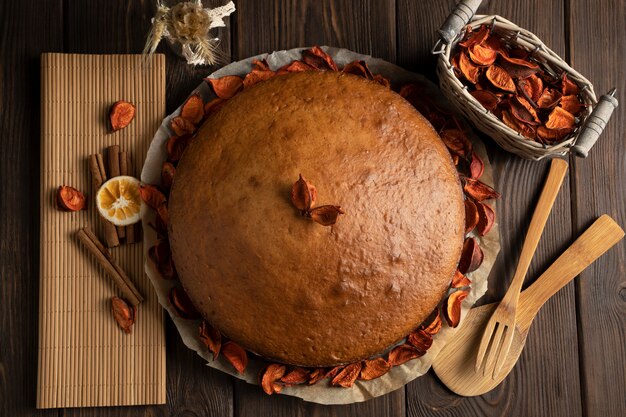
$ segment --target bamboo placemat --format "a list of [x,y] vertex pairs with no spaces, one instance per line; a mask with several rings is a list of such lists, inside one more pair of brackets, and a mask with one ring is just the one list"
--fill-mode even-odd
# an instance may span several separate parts
[[[41,65],[42,134],[41,138],[40,285],[37,408],[131,405],[165,403],[165,341],[163,313],[145,272],[142,243],[122,245],[112,250],[114,256],[129,275],[146,300],[138,306],[137,320],[129,336],[116,325],[111,313],[110,298],[120,294],[95,260],[77,241],[74,233],[83,226],[90,225],[100,238],[104,238],[102,223],[97,212],[87,160],[88,155],[104,151],[107,146],[117,144],[132,155],[133,176],[138,177],[149,145],[165,114],[165,60],[163,55],[155,55],[149,66],[142,66],[141,55],[93,55],[43,54]],[[84,192],[88,200],[88,210],[72,213],[57,211],[54,205],[55,190],[60,185],[70,185]],[[127,128],[111,133],[108,124],[108,110],[113,103],[121,99],[132,101],[137,107],[136,117]]]

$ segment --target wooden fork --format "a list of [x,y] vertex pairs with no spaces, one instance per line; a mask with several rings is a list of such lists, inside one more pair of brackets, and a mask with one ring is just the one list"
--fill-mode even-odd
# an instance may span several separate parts
[[520,293],[525,277],[543,231],[548,217],[558,193],[568,167],[567,162],[561,159],[552,159],[549,173],[529,226],[516,271],[509,288],[489,320],[482,337],[475,365],[475,372],[480,372],[483,363],[482,373],[485,377],[490,371],[494,380],[502,368],[512,343],[514,334],[516,311]]

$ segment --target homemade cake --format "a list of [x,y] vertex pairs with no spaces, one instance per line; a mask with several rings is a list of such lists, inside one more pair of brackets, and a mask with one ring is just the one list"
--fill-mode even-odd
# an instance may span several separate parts
[[[464,235],[464,205],[460,182],[450,154],[430,124],[403,98],[377,83],[346,73],[310,71],[279,76],[241,91],[205,122],[179,162],[169,200],[169,240],[179,279],[197,309],[219,331],[248,350],[270,360],[305,366],[326,366],[353,362],[384,352],[422,322],[444,296],[459,261]],[[301,174],[317,188],[316,206],[331,204],[341,206],[344,212],[333,226],[323,226],[301,215],[291,202],[291,187]]]

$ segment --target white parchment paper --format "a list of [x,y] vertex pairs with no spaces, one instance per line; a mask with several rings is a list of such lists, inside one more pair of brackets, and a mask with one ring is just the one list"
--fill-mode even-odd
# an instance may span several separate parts
[[[284,388],[280,395],[292,395],[308,401],[324,404],[346,404],[363,401],[386,394],[399,388],[428,371],[437,354],[463,323],[463,318],[471,306],[486,292],[488,277],[500,248],[499,229],[497,221],[486,237],[476,237],[484,254],[484,261],[478,270],[467,275],[472,281],[470,294],[462,304],[463,313],[461,323],[457,329],[449,328],[445,323],[442,329],[434,338],[432,346],[424,356],[393,368],[386,375],[371,381],[357,381],[352,388],[331,387],[325,380],[311,386],[306,385]],[[161,304],[170,314],[186,346],[194,350],[207,361],[207,365],[254,384],[258,384],[258,372],[266,364],[262,360],[252,357],[244,375],[240,375],[221,357],[216,361],[212,361],[212,355],[200,341],[198,335],[199,320],[183,320],[177,316],[169,304],[167,296],[170,289],[176,282],[163,280],[148,260],[144,269],[154,286]],[[437,102],[441,107],[452,110],[435,85],[421,75],[409,72],[397,66],[382,60],[363,55],[345,49],[322,47],[340,67],[355,60],[365,60],[373,74],[380,74],[399,84],[411,81],[419,82],[427,86],[429,96],[438,98]],[[148,152],[141,176],[142,183],[159,184],[161,167],[166,157],[166,140],[174,134],[169,127],[171,119],[179,114],[180,106],[174,113],[165,118],[155,135]],[[301,51],[307,48],[300,48],[260,55],[230,64],[211,74],[209,78],[217,78],[227,75],[244,75],[251,71],[252,60],[265,58],[272,70],[301,58]],[[484,145],[471,131],[469,136],[473,143],[475,150],[485,163],[485,170],[480,180],[493,186],[493,174]],[[154,222],[155,215],[151,209],[143,219],[144,240],[143,241],[146,258],[148,249],[156,243],[156,233],[147,223]],[[215,97],[207,83],[203,82],[193,93],[200,94],[206,102]],[[496,211],[495,202],[490,202]]]

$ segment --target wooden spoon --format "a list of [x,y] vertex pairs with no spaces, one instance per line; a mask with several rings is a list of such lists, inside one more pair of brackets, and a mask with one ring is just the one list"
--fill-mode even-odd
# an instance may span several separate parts
[[534,318],[541,307],[548,299],[591,264],[599,257],[624,237],[624,231],[610,216],[602,215],[527,289],[521,293],[517,310],[513,341],[501,371],[494,380],[490,374],[484,377],[482,372],[475,372],[474,364],[481,338],[488,321],[497,306],[497,302],[471,309],[449,343],[447,343],[437,356],[433,364],[433,369],[442,382],[455,393],[465,396],[481,395],[495,388],[509,373],[517,361],[525,344],[526,336]]

